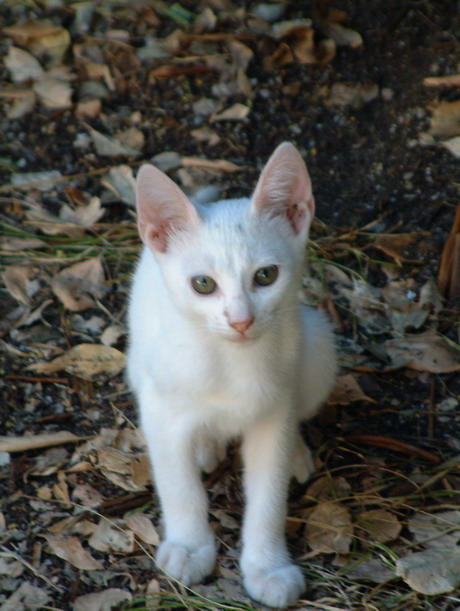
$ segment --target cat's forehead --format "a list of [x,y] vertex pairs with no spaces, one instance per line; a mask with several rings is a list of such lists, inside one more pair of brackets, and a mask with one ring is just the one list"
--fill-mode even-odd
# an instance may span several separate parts
[[251,260],[259,262],[268,262],[272,257],[284,259],[288,256],[290,249],[283,231],[283,222],[264,215],[256,215],[251,212],[251,203],[249,199],[235,199],[216,202],[199,208],[203,223],[199,232],[196,236],[197,249],[202,257],[219,265],[246,266]]

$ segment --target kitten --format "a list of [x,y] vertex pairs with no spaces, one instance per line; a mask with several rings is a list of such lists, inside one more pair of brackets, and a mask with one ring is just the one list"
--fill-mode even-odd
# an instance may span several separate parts
[[299,306],[298,297],[308,231],[315,210],[309,175],[301,156],[291,143],[283,143],[276,149],[263,170],[251,199],[223,200],[207,206],[193,205],[179,188],[163,173],[149,164],[142,167],[137,178],[137,207],[139,232],[145,247],[134,277],[129,315],[130,339],[128,374],[140,408],[141,425],[147,440],[164,519],[165,537],[158,550],[157,563],[166,573],[186,585],[197,583],[213,571],[216,558],[216,541],[208,522],[208,500],[200,478],[201,470],[210,472],[225,455],[227,440],[241,435],[246,503],[243,526],[241,564],[245,587],[250,596],[268,606],[284,606],[296,600],[304,592],[305,582],[301,571],[290,559],[285,540],[286,497],[290,476],[306,482],[313,468],[310,452],[302,441],[298,423],[314,414],[332,387],[337,369],[331,327],[321,313]]

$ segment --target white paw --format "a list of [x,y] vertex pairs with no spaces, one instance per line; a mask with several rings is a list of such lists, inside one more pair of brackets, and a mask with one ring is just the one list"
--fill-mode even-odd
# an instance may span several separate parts
[[201,470],[207,473],[211,473],[225,457],[227,448],[225,444],[213,439],[205,438],[204,436],[198,440],[196,448],[196,455],[198,464]]
[[272,607],[284,607],[298,600],[305,589],[305,580],[299,567],[293,564],[292,564],[270,571],[257,571],[244,575],[244,584],[249,596],[265,605]]
[[300,435],[296,443],[292,460],[292,476],[301,484],[306,482],[315,470],[314,462],[310,450],[303,441]]
[[196,548],[192,548],[173,543],[165,540],[159,547],[157,553],[157,562],[161,569],[168,575],[176,579],[183,584],[187,586],[201,582],[203,578],[210,574],[214,568],[216,557],[216,551],[214,543],[210,543]]

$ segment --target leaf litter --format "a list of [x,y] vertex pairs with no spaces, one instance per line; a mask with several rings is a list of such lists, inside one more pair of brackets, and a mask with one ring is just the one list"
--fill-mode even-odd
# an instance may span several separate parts
[[[56,575],[70,594],[59,599],[77,609],[106,609],[149,595],[156,605],[178,593],[168,579],[157,572],[150,557],[159,541],[157,506],[152,503],[150,466],[145,446],[131,422],[133,404],[120,374],[124,365],[124,309],[126,286],[139,248],[133,213],[135,175],[141,160],[152,161],[189,189],[211,185],[232,196],[235,185],[249,192],[255,173],[245,129],[271,140],[272,123],[286,139],[298,139],[318,186],[331,181],[342,150],[362,160],[361,142],[351,136],[356,125],[394,100],[394,92],[371,71],[352,70],[380,44],[343,11],[322,5],[314,15],[274,3],[236,10],[228,1],[192,9],[159,3],[134,8],[124,3],[77,3],[66,9],[65,20],[57,2],[52,24],[37,6],[33,11],[17,8],[3,31],[9,42],[4,51],[5,75],[0,100],[10,121],[34,125],[45,148],[62,139],[62,146],[43,156],[22,144],[0,163],[10,166],[1,190],[6,212],[2,242],[5,322],[1,328],[8,410],[0,446],[8,458],[0,469],[9,471],[5,526],[0,533],[12,555],[12,544],[21,558],[0,556],[1,609],[29,601],[46,603],[57,598],[48,576]],[[314,556],[312,603],[350,607],[360,599],[351,586],[346,597],[327,581],[331,571],[364,589],[371,580],[415,605],[418,592],[439,596],[458,587],[458,516],[449,509],[459,495],[458,463],[445,461],[456,442],[458,394],[452,377],[460,369],[458,318],[458,223],[426,231],[377,218],[385,205],[378,204],[362,228],[356,218],[313,228],[304,299],[329,311],[339,329],[343,371],[331,401],[308,430],[319,471],[306,490],[297,491],[289,508],[288,528],[295,555],[308,567]],[[216,597],[253,607],[242,590],[236,562],[241,503],[232,473],[240,467],[233,448],[217,474],[207,475],[216,532],[227,552],[219,555],[214,582],[199,586],[188,604]],[[428,131],[429,146],[440,145],[458,156],[458,74],[418,75],[426,91],[426,118],[418,107],[419,127]],[[321,157],[324,141],[314,139],[315,126],[324,131],[333,124],[334,148],[327,159]],[[412,110],[405,107],[387,133],[406,134]],[[363,197],[350,187],[334,189],[331,201],[339,197],[360,202]],[[395,172],[407,186],[405,207],[416,198],[418,177],[405,179]],[[438,210],[458,205],[447,190],[437,194]],[[388,155],[375,182],[395,171]],[[385,604],[371,588],[365,590],[377,608]],[[437,279],[436,258],[449,230]],[[270,108],[270,100],[282,94],[281,102]],[[283,125],[283,107],[292,119]],[[76,581],[71,567],[81,571]]]

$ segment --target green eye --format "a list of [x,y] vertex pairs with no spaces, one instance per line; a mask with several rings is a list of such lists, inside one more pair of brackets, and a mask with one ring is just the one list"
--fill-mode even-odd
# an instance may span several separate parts
[[200,275],[201,276],[196,276],[191,279],[191,283],[194,290],[198,293],[203,295],[207,295],[212,293],[216,290],[217,286],[216,282],[212,278],[208,276]]
[[254,281],[256,285],[261,286],[266,286],[270,285],[274,283],[278,276],[278,268],[275,264],[270,266],[264,267],[257,270],[254,276]]

